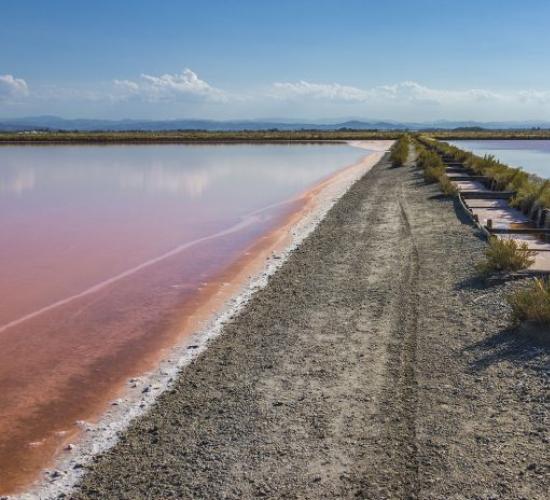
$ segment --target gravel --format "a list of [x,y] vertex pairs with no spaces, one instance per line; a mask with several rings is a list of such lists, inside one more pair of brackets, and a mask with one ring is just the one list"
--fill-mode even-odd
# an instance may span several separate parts
[[72,496],[76,498],[428,498],[433,499],[546,498],[550,490],[548,413],[549,405],[549,354],[547,348],[517,334],[510,326],[505,295],[520,282],[489,286],[476,277],[473,265],[482,258],[485,243],[451,200],[441,198],[436,186],[425,186],[414,165],[393,169],[385,158],[346,193],[317,227],[233,321],[197,361],[184,370],[173,389],[161,395],[149,412],[131,425],[114,448],[96,458]]

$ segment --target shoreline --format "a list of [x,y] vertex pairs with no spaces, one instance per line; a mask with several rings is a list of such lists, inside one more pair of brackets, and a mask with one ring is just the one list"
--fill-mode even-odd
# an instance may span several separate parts
[[[107,450],[117,442],[117,434],[124,430],[132,421],[145,413],[162,393],[171,387],[185,367],[191,363],[205,351],[209,341],[219,335],[225,322],[242,310],[254,292],[266,285],[269,277],[281,266],[288,256],[314,229],[340,197],[380,159],[392,141],[353,141],[349,145],[373,151],[358,163],[341,169],[329,177],[320,181],[306,192],[297,198],[296,202],[303,204],[299,210],[289,215],[281,225],[255,243],[249,253],[256,253],[255,257],[251,259],[244,257],[235,264],[236,271],[228,270],[232,278],[228,287],[218,286],[192,316],[184,321],[182,328],[172,346],[163,348],[152,363],[156,368],[130,380],[129,386],[95,422],[80,422],[82,434],[73,444],[74,434],[70,434],[59,449],[53,469],[46,472],[43,478],[32,484],[30,488],[11,494],[9,498],[51,498],[69,491],[82,475],[83,467],[96,455]],[[72,449],[62,451],[70,442]]]

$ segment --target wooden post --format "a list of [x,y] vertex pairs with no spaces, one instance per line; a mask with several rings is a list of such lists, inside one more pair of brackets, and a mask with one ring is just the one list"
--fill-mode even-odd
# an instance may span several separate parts
[[493,222],[492,219],[487,219],[487,226],[486,226],[488,230],[492,230],[493,226]]

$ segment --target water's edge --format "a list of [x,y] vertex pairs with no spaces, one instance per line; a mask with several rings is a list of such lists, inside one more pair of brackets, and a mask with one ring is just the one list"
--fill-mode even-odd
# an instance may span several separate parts
[[[114,402],[96,423],[81,422],[82,435],[70,450],[60,451],[53,468],[45,472],[42,477],[24,493],[8,497],[25,499],[38,498],[54,498],[71,490],[85,472],[85,467],[94,456],[107,450],[116,444],[118,437],[134,419],[145,413],[161,394],[171,387],[184,368],[206,351],[209,342],[220,334],[225,323],[245,306],[255,291],[265,286],[269,278],[285,261],[288,256],[315,228],[342,195],[380,160],[393,141],[349,141],[350,146],[366,149],[371,152],[356,164],[339,170],[329,178],[314,186],[301,196],[304,200],[304,207],[272,232],[276,235],[271,241],[271,246],[263,251],[259,259],[252,261],[250,266],[240,270],[228,296],[222,302],[218,302],[215,315],[208,314],[208,319],[199,328],[194,324],[193,334],[185,337],[182,342],[169,350],[155,369],[130,382],[123,396]],[[267,261],[264,257],[265,253],[272,255]]]

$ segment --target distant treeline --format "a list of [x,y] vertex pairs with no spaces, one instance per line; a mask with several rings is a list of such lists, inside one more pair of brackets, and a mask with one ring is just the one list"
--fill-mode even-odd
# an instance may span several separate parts
[[515,130],[507,129],[503,130],[471,129],[442,130],[426,132],[428,135],[440,140],[480,139],[478,140],[487,139],[550,139],[550,129],[521,129]]
[[[399,139],[403,134],[418,135],[414,133],[392,130],[364,130],[341,129],[333,131],[307,130],[286,131],[280,130],[248,131],[210,131],[196,130],[174,131],[131,131],[123,132],[101,131],[88,132],[66,131],[0,132],[0,143],[125,143],[228,143],[251,142],[263,143],[276,142],[304,142],[391,139]],[[446,130],[430,131],[426,134],[437,139],[445,140],[458,139],[550,139],[550,130],[546,129],[498,130],[472,129]]]
[[326,131],[308,130],[290,131],[266,130],[264,131],[187,131],[161,132],[143,131],[129,132],[63,132],[20,132],[0,133],[0,143],[144,143],[201,143],[278,142],[304,142],[329,141],[392,139],[397,139],[402,133],[398,131],[382,131],[348,130]]

